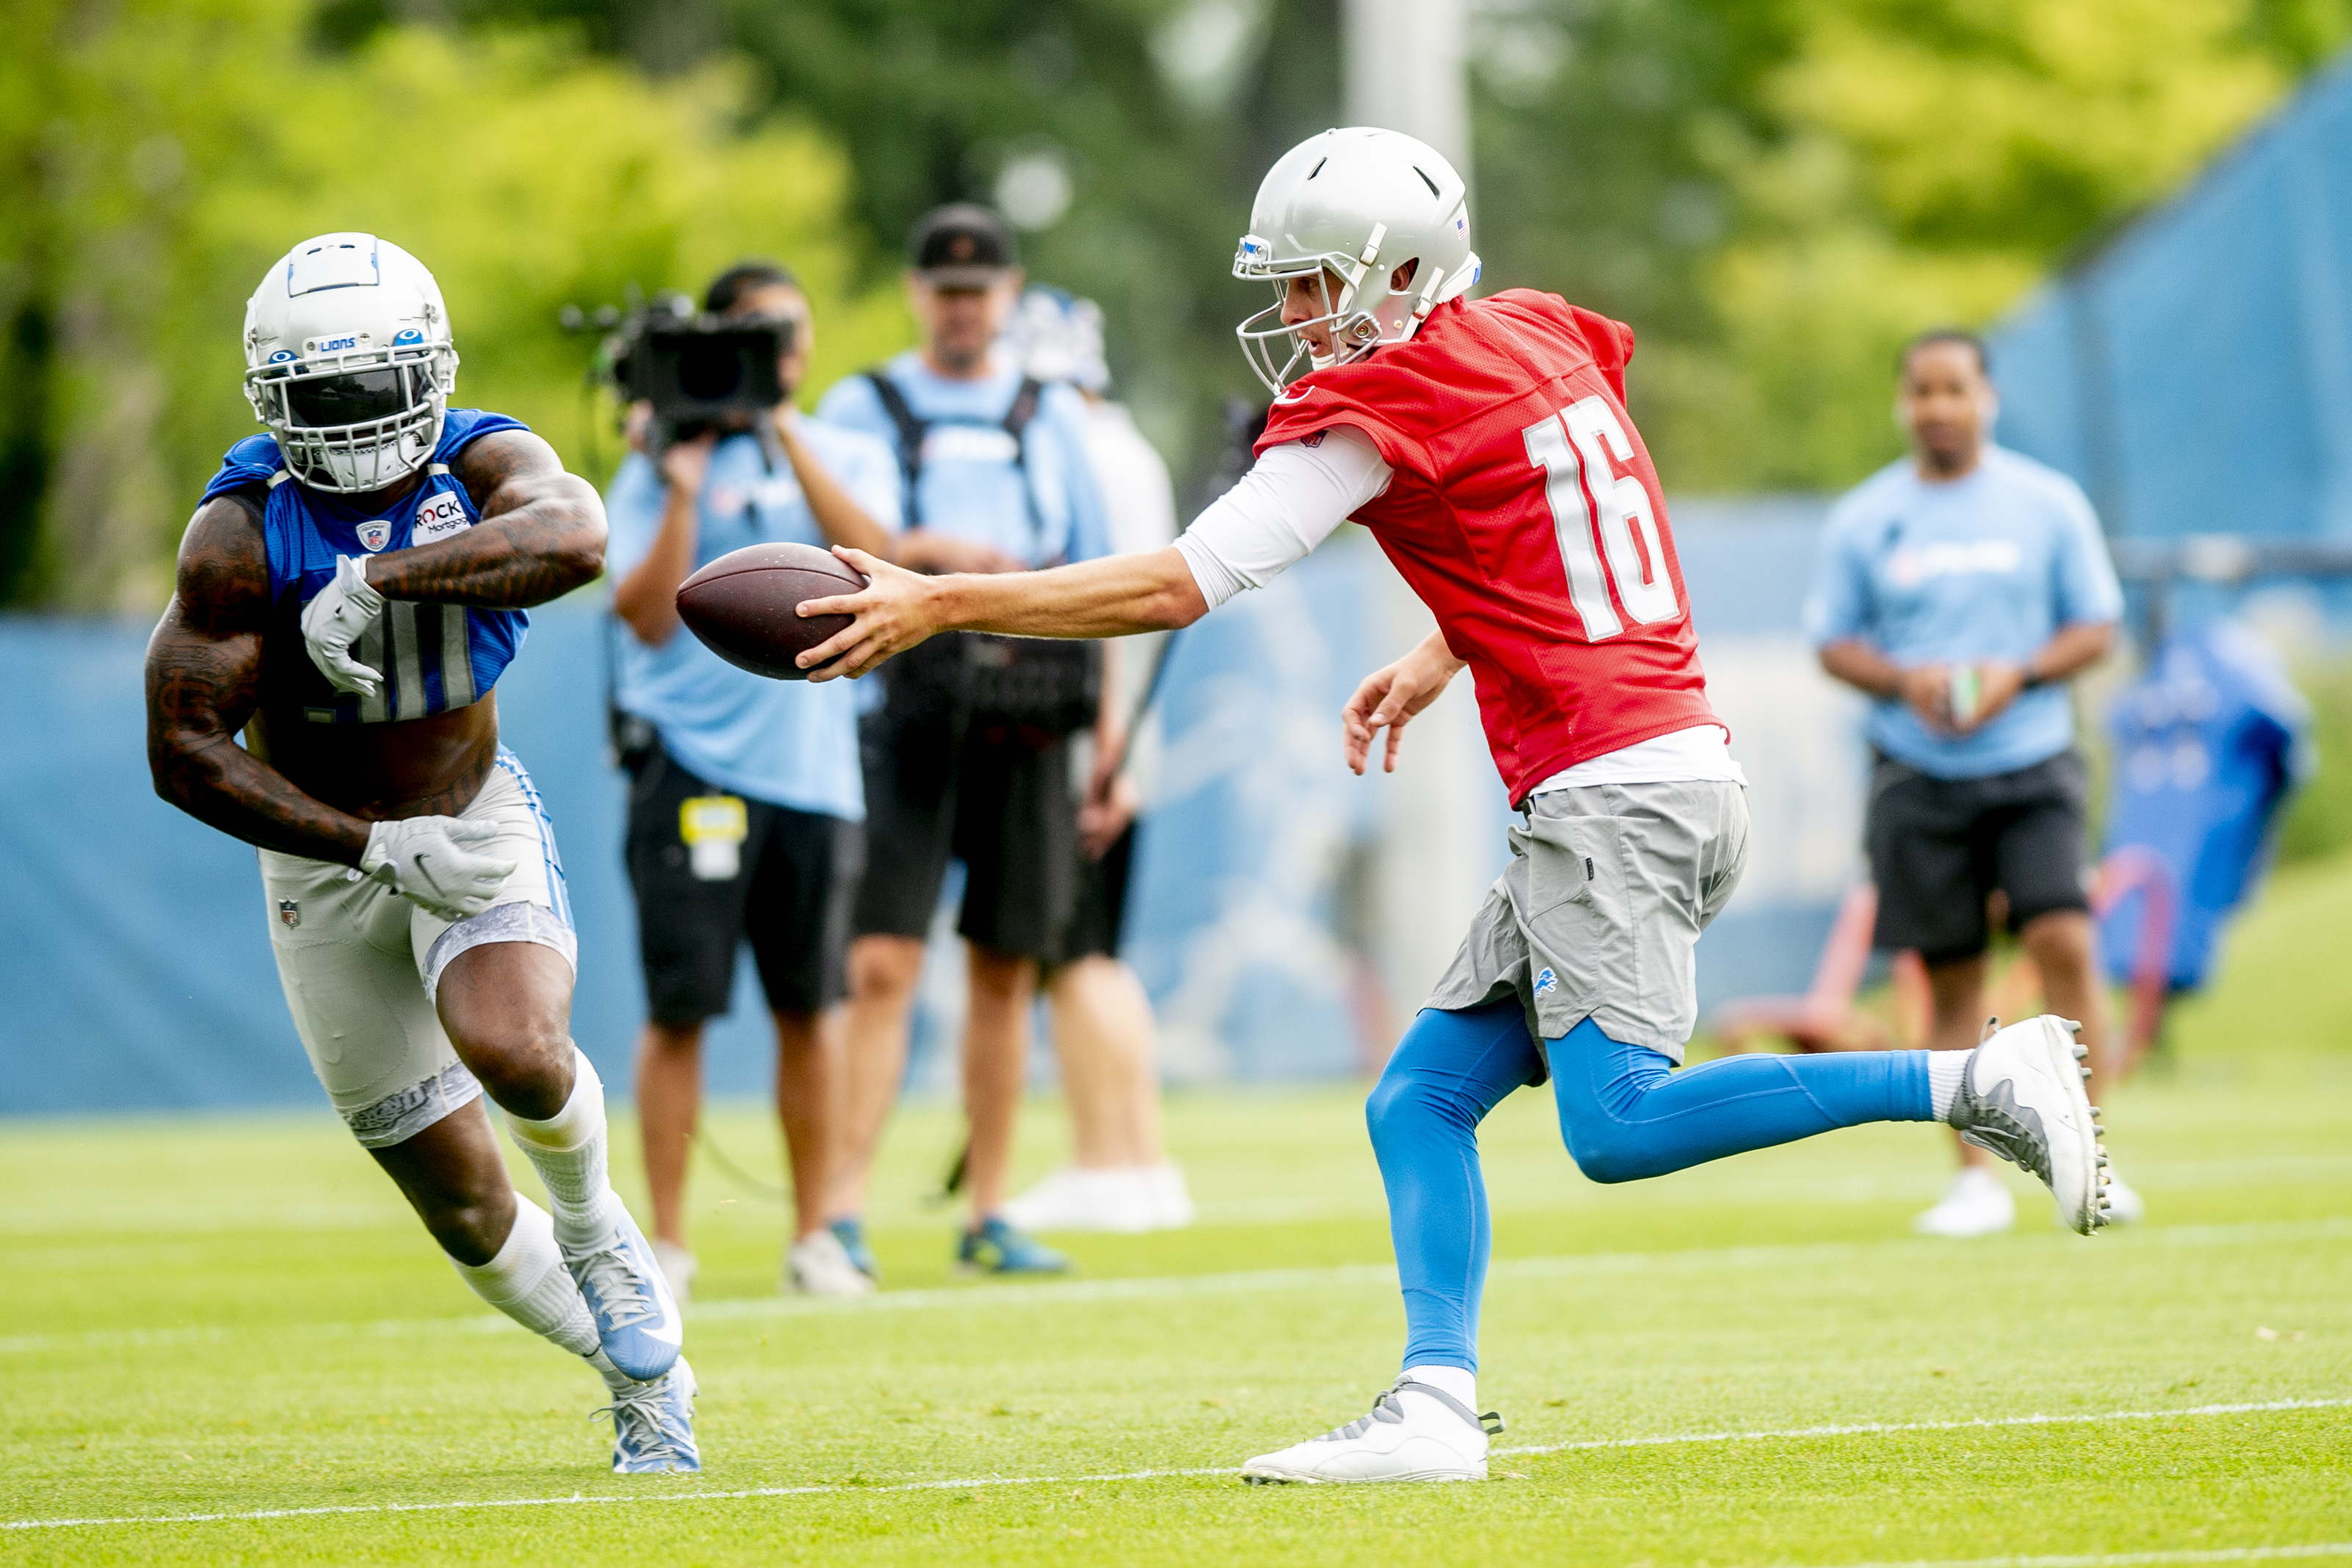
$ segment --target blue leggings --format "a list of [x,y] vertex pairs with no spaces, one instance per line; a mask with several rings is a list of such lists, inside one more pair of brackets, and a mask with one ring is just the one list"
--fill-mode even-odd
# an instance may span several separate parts
[[[1545,1064],[1517,999],[1465,1009],[1421,1011],[1367,1102],[1367,1120],[1386,1190],[1409,1329],[1403,1365],[1442,1364],[1475,1371],[1475,1335],[1490,1244],[1488,1206],[1476,1148],[1475,1127],[1503,1098],[1537,1077]],[[1590,1018],[1548,1046],[1559,1122],[1569,1152],[1588,1177],[1606,1184],[1654,1176],[1724,1156],[1872,1121],[1932,1121],[1926,1051],[1844,1052],[1815,1056],[1741,1055],[1680,1071],[1659,1051],[1611,1040]]]

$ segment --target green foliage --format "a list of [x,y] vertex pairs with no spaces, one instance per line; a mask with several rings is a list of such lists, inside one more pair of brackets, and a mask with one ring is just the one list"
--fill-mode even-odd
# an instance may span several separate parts
[[589,345],[558,329],[560,305],[618,300],[628,285],[690,290],[747,252],[782,256],[804,277],[818,308],[818,373],[823,379],[898,348],[908,330],[895,291],[859,286],[841,221],[848,183],[844,159],[816,132],[747,120],[751,74],[718,64],[655,84],[625,66],[589,57],[548,33],[462,36],[421,27],[379,30],[362,49],[325,57],[308,42],[309,8],[291,0],[133,0],[96,28],[62,8],[48,19],[47,68],[14,78],[5,205],[27,218],[0,244],[0,318],[49,340],[47,354],[17,352],[36,372],[6,413],[5,454],[54,454],[44,511],[1,518],[0,559],[23,563],[0,593],[16,600],[144,611],[160,603],[176,525],[224,447],[254,426],[239,389],[242,303],[264,268],[297,238],[332,228],[372,229],[401,242],[434,268],[449,302],[462,359],[458,399],[521,416],[585,470],[616,455],[607,419],[582,395]]
[[[1843,486],[1896,454],[1900,444],[1887,413],[1894,349],[1926,325],[1988,323],[2085,240],[2172,191],[2345,38],[2352,10],[2337,0],[1534,0],[1510,8],[1488,41],[1480,124],[1481,219],[1501,277],[1556,287],[1632,320],[1646,338],[1635,374],[1637,410],[1671,487],[1717,490]],[[1562,61],[1538,89],[1528,85],[1529,57]]]

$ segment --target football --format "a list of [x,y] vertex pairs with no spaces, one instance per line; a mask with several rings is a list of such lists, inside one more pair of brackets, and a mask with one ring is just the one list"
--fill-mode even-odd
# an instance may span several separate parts
[[811,673],[794,664],[795,656],[850,625],[849,616],[801,617],[794,612],[803,601],[858,591],[866,580],[825,549],[801,543],[765,543],[737,549],[696,571],[680,586],[675,601],[681,620],[703,643],[732,664],[769,678],[802,680]]

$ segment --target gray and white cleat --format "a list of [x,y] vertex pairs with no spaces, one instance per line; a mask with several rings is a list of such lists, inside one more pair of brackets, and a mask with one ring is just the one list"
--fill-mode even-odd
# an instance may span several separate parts
[[614,1472],[622,1474],[698,1473],[701,1468],[693,1428],[693,1402],[698,1390],[688,1363],[680,1356],[662,1376],[613,1394],[611,1404],[593,1412],[593,1416],[611,1416],[614,1429]]
[[1243,1479],[1248,1483],[1486,1480],[1489,1438],[1504,1430],[1500,1417],[1492,1412],[1480,1416],[1444,1391],[1416,1381],[1402,1378],[1377,1396],[1371,1413],[1322,1436],[1249,1460],[1243,1468]]
[[2046,1014],[1994,1032],[1970,1054],[1949,1120],[1963,1139],[2034,1173],[2051,1187],[2063,1222],[2086,1236],[2106,1222],[2105,1161],[2096,1108],[2089,1105],[2083,1085],[2086,1049],[2074,1040],[2076,1025]]

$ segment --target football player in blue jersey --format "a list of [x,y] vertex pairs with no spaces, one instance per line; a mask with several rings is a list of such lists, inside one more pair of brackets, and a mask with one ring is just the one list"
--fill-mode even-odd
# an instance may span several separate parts
[[[551,828],[527,772],[499,743],[494,684],[521,645],[530,607],[590,580],[601,570],[606,524],[598,494],[517,420],[447,405],[458,361],[438,286],[414,256],[373,235],[341,233],[304,241],[270,269],[247,307],[245,390],[268,434],[237,443],[205,491],[181,545],[175,593],[151,641],[146,669],[149,755],[157,793],[194,816],[257,847],[275,956],[298,1032],[338,1112],[404,1193],[467,1284],[499,1310],[592,1364],[611,1391],[617,1471],[698,1470],[679,1314],[642,1234],[609,1186],[602,1084],[567,1031],[577,946]],[[544,1211],[512,1187],[480,1096],[497,1101],[551,1198]]]

